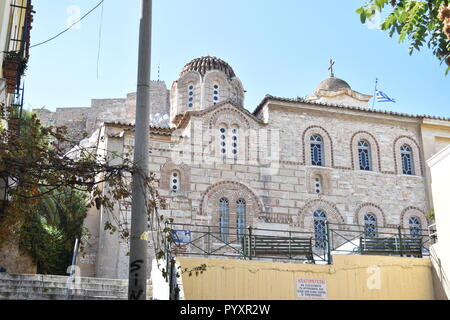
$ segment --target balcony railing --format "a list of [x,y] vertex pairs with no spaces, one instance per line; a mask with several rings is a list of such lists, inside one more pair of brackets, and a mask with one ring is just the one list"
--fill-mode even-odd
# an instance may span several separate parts
[[286,261],[301,263],[332,264],[332,255],[345,254],[383,255],[406,257],[421,257],[429,255],[429,249],[433,241],[429,230],[415,230],[415,234],[411,235],[410,231],[399,227],[381,227],[368,232],[363,225],[340,224],[326,223],[325,231],[320,234],[311,231],[266,229],[249,227],[245,228],[186,224],[171,224],[171,252],[177,256],[201,256],[247,260]]

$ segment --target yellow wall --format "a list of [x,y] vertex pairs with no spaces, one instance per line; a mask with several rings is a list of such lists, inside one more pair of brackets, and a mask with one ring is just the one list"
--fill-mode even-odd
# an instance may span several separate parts
[[[423,300],[434,299],[431,265],[430,259],[405,258],[374,256],[344,255],[333,256],[334,261],[333,265],[316,265],[251,261],[228,260],[193,258],[178,258],[182,270],[195,268],[203,264],[207,265],[206,272],[198,276],[183,274],[182,279],[186,300],[297,300],[296,285],[296,279],[300,278],[317,279],[323,279],[327,281],[328,300],[353,299],[373,300],[378,299],[394,299]],[[376,274],[375,270],[379,270],[380,282],[375,281]],[[371,268],[373,265],[380,269]]]

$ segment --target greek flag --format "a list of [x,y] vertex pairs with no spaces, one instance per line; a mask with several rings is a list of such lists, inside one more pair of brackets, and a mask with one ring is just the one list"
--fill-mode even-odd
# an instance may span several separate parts
[[391,102],[396,103],[395,99],[389,98],[386,94],[381,91],[377,90],[376,92],[377,102]]

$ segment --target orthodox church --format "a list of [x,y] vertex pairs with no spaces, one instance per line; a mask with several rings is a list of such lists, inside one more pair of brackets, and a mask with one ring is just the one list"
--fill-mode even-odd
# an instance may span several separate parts
[[[367,225],[373,230],[399,226],[411,231],[425,228],[430,224],[425,215],[431,206],[421,127],[424,117],[370,109],[368,104],[372,96],[357,92],[344,80],[331,76],[318,84],[316,90],[305,98],[286,98],[266,95],[252,113],[244,107],[245,89],[233,68],[226,62],[215,57],[207,56],[193,60],[185,65],[169,90],[161,89],[161,83],[152,83],[152,112],[150,169],[159,179],[158,190],[161,196],[167,200],[168,208],[158,213],[173,218],[182,230],[202,226],[214,229],[225,240],[230,241],[247,227],[310,233],[312,237],[324,227],[324,221],[337,225]],[[103,230],[109,216],[125,212],[124,220],[130,219],[131,207],[119,204],[116,212],[106,212],[105,208],[91,208],[85,223],[92,236],[84,257],[80,258],[81,275],[109,278],[128,278],[128,244],[117,235]],[[110,118],[100,117],[94,141],[99,153],[125,154],[134,148],[134,114],[130,112],[135,96],[129,96],[119,109],[123,111]]]

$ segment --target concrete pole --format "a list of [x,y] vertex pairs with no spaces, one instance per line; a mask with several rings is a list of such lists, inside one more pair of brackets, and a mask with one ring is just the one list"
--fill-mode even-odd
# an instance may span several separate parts
[[147,194],[145,186],[145,180],[148,176],[149,172],[149,145],[150,91],[151,49],[152,13],[152,0],[141,0],[141,10],[139,44],[138,73],[135,132],[134,161],[137,167],[132,176],[132,211],[131,228],[130,251],[129,285],[128,296],[129,300],[146,300],[147,272],[148,229],[147,208]]

